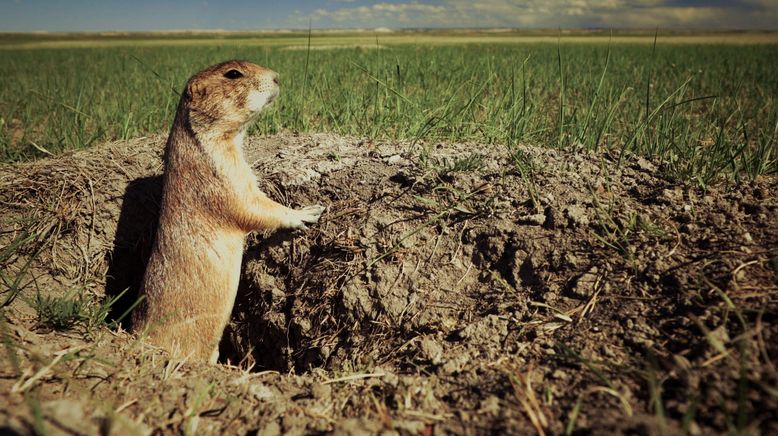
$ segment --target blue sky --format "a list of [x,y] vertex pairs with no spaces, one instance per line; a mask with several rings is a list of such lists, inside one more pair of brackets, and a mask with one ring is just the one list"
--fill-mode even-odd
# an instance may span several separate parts
[[0,0],[0,31],[64,31],[221,29],[232,30],[307,28],[309,21],[314,28],[336,28],[483,27],[551,28],[596,27],[617,28],[634,27],[649,28],[778,29],[778,0],[459,0],[314,0],[310,1],[290,0],[261,1],[237,0],[222,2],[211,0],[125,0]]

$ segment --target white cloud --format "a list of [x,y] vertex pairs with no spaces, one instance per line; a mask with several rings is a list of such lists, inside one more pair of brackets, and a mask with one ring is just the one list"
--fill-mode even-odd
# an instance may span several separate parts
[[570,27],[615,27],[671,28],[678,27],[718,28],[778,28],[778,8],[773,7],[775,0],[742,0],[730,2],[712,1],[706,5],[698,0],[460,0],[440,0],[434,4],[422,2],[394,3],[381,2],[366,6],[349,6],[317,9],[307,14],[295,14],[289,19],[294,23],[307,23],[309,19],[316,25],[323,27],[537,27],[543,28]]
[[328,20],[349,25],[357,24],[358,28],[370,23],[409,23],[413,21],[411,14],[424,20],[437,14],[443,14],[447,11],[447,7],[420,3],[377,3],[370,6],[349,7],[333,9],[316,9],[307,17],[316,22]]

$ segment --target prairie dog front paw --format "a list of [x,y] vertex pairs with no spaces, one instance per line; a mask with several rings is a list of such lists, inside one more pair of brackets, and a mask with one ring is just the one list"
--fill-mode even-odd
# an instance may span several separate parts
[[283,227],[297,229],[303,229],[307,228],[306,223],[316,223],[325,209],[325,207],[320,205],[310,205],[298,210],[290,210],[290,221]]

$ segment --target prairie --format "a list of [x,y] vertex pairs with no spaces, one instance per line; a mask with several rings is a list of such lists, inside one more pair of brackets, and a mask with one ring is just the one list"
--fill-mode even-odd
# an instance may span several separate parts
[[[593,434],[773,434],[778,432],[778,298],[778,140],[778,46],[772,33],[526,32],[484,30],[421,32],[223,33],[2,35],[0,42],[0,432],[103,434],[190,433]],[[210,366],[175,360],[125,331],[154,235],[161,192],[162,150],[184,80],[202,67],[229,58],[246,58],[280,72],[282,96],[254,127],[243,151],[267,194],[291,207],[317,203],[328,206],[320,222],[306,231],[251,235],[247,241],[237,303],[221,345],[220,365]]]
[[702,184],[723,175],[753,177],[775,173],[778,79],[775,73],[778,50],[776,33],[675,34],[665,35],[594,32],[590,34],[490,32],[373,32],[245,35],[240,33],[152,35],[4,35],[0,40],[4,61],[0,67],[0,155],[6,161],[24,160],[115,139],[126,139],[167,130],[180,88],[189,75],[207,65],[230,58],[244,58],[277,70],[284,81],[284,96],[275,111],[257,124],[257,135],[282,131],[327,132],[381,139],[423,141],[471,141],[510,145],[526,143],[558,148],[633,153],[661,158],[670,174]]

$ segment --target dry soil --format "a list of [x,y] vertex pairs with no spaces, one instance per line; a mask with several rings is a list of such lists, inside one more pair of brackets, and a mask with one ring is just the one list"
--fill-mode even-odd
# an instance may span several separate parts
[[[42,320],[39,301],[46,296],[78,300],[90,309],[129,288],[112,307],[107,321],[118,318],[133,303],[154,231],[159,196],[163,137],[138,138],[31,163],[0,166],[0,198],[3,281],[1,290],[0,432],[106,433],[199,432],[447,434],[452,433],[711,434],[743,430],[749,433],[778,434],[778,200],[776,179],[724,184],[704,189],[664,177],[661,164],[641,158],[619,159],[607,154],[570,153],[544,148],[465,144],[392,144],[326,135],[300,136],[288,133],[266,138],[252,138],[245,151],[268,195],[295,208],[317,202],[328,207],[319,224],[305,231],[251,235],[248,240],[238,300],[221,347],[221,365],[211,366],[173,361],[125,332],[127,325],[108,327],[81,320],[56,330]],[[15,279],[23,290],[7,303]]]

